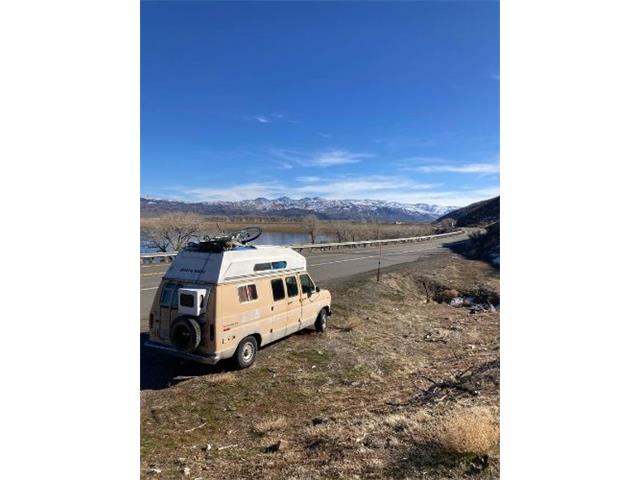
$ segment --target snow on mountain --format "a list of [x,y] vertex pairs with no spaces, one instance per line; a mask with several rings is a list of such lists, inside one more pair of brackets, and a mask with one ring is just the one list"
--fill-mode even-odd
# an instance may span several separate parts
[[323,219],[346,220],[369,220],[376,219],[384,221],[431,221],[457,208],[453,206],[445,206],[425,204],[411,204],[378,200],[333,200],[316,197],[310,198],[292,199],[285,196],[275,199],[258,198],[251,200],[190,203],[177,201],[141,198],[141,211],[142,215],[150,216],[171,211],[191,211],[207,215],[254,215],[295,217],[314,214]]

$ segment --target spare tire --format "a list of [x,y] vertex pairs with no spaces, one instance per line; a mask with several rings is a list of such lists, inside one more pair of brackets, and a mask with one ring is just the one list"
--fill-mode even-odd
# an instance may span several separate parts
[[195,319],[188,317],[182,317],[175,320],[171,326],[170,335],[170,339],[173,346],[177,349],[183,352],[192,352],[200,345],[202,336],[200,326]]

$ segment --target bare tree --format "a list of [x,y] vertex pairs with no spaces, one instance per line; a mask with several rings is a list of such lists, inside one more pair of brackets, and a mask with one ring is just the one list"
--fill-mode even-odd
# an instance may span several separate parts
[[316,243],[316,238],[319,232],[320,222],[317,216],[313,215],[307,215],[302,219],[304,228],[306,232],[310,235],[312,245]]
[[204,224],[202,217],[196,214],[190,213],[170,213],[162,216],[153,224],[145,229],[145,233],[152,245],[163,252],[170,250],[179,251],[197,234],[202,231]]

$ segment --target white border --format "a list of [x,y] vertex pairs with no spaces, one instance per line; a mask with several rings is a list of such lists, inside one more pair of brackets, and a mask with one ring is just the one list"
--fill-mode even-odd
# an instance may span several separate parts
[[504,1],[501,10],[501,278],[501,474],[504,479],[632,478],[637,476],[637,432],[640,427],[636,383],[638,362],[638,308],[634,303],[640,273],[637,228],[640,95],[638,7],[636,2],[539,1],[535,2]]
[[[4,386],[2,399],[3,471],[6,477],[139,478],[138,268],[139,140],[139,5],[133,1],[89,2],[10,2],[3,5],[0,17],[3,74],[0,79],[3,232],[1,236],[4,345],[0,349]],[[501,16],[502,226],[502,478],[630,478],[637,474],[636,438],[640,423],[637,405],[638,327],[635,299],[640,268],[637,251],[638,129],[640,78],[638,70],[638,8],[634,2],[503,1]]]
[[74,478],[113,479],[139,478],[139,247],[139,4],[131,0],[95,1],[54,1],[4,2],[0,14],[0,38],[3,72],[0,78],[0,112],[3,224],[0,244],[4,254],[1,266],[3,326],[1,354],[3,389],[2,399],[3,473],[4,478]]

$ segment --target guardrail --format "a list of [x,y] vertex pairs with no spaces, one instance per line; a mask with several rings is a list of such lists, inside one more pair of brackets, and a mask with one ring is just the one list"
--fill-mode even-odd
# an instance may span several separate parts
[[[434,239],[463,234],[465,230],[458,230],[458,231],[426,236],[400,238],[363,241],[325,243],[314,244],[290,245],[288,247],[300,252],[307,250],[328,250],[340,248],[348,248],[363,247],[377,245],[384,245],[396,243],[409,243]],[[177,254],[174,252],[171,253],[161,252],[156,253],[140,254],[141,264],[170,263]]]
[[394,243],[407,243],[428,240],[450,236],[458,235],[464,233],[464,231],[461,230],[457,231],[440,234],[424,236],[389,239],[374,240],[364,241],[344,242],[297,245],[288,246],[297,251],[303,251],[308,249],[321,250],[326,250],[334,248],[351,248],[375,245],[384,245]]

